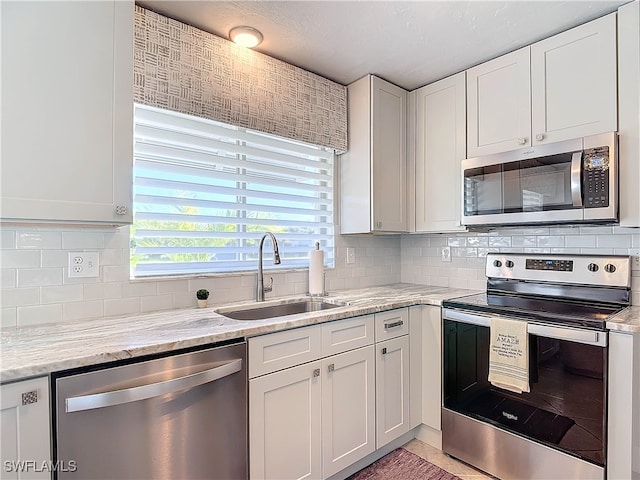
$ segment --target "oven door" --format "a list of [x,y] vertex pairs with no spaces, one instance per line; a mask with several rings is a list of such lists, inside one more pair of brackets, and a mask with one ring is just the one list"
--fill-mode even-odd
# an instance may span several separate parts
[[604,478],[606,444],[607,332],[528,323],[530,392],[518,394],[492,385],[488,380],[491,317],[454,309],[443,309],[443,450],[501,478]]

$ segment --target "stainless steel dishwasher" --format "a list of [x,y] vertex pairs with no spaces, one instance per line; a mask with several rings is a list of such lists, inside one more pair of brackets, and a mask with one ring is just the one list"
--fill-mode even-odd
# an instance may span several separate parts
[[135,363],[90,371],[71,372],[54,377],[55,391],[55,414],[54,457],[61,464],[72,466],[57,472],[57,479],[155,479],[208,479],[246,479],[248,475],[246,342],[238,343]]

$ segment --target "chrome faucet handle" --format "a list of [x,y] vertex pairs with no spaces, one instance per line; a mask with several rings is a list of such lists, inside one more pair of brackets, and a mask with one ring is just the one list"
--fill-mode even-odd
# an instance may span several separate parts
[[273,277],[268,277],[270,278],[270,282],[268,286],[264,286],[263,288],[263,292],[267,293],[272,291],[273,289]]

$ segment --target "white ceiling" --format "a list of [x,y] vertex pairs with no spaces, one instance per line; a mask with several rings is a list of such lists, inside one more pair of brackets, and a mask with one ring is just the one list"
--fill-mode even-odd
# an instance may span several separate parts
[[256,50],[346,85],[368,73],[373,73],[406,89],[411,90],[611,12],[630,0],[564,1],[462,1],[428,0],[404,1],[237,1],[139,0],[140,5],[225,38],[232,27],[242,25],[252,26],[263,33],[264,41]]

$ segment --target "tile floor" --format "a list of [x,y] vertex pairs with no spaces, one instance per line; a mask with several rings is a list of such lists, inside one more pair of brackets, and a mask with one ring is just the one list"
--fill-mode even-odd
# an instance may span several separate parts
[[494,478],[446,455],[442,451],[427,444],[415,438],[403,446],[404,448],[447,471],[457,476],[463,480],[491,480]]

